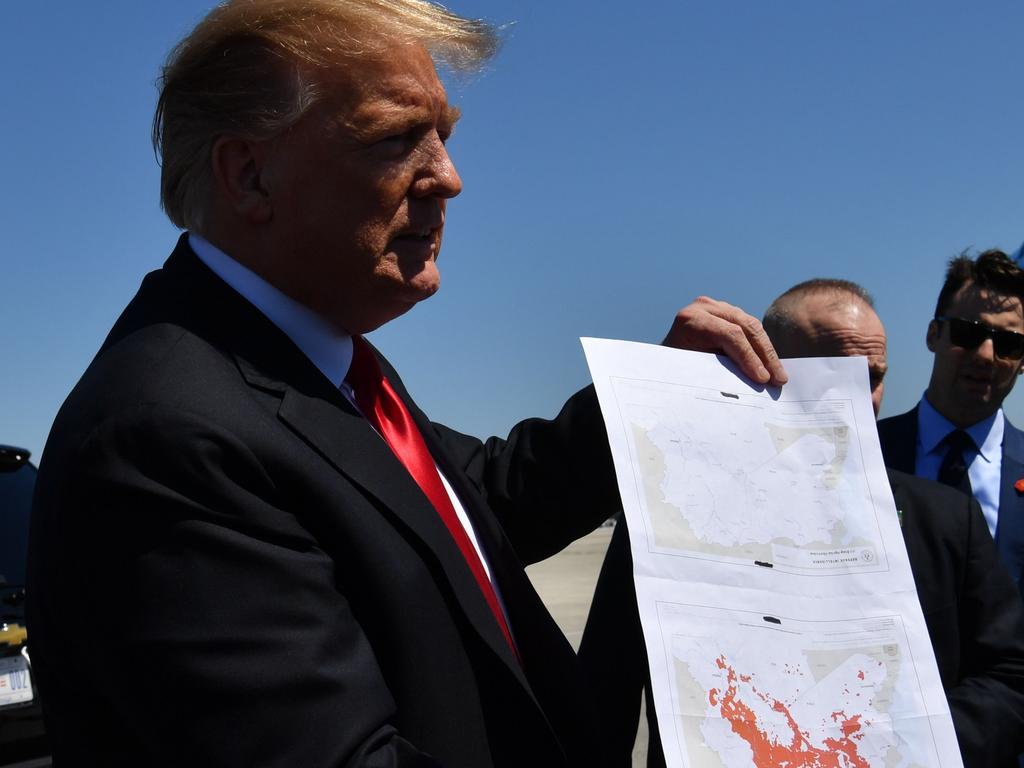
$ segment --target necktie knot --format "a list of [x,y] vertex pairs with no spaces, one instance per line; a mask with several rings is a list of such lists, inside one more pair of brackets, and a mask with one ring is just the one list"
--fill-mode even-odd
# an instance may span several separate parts
[[969,494],[973,493],[968,472],[967,451],[977,451],[976,443],[966,431],[957,429],[951,432],[943,439],[942,444],[946,446],[946,452],[939,470],[938,481]]
[[947,447],[949,451],[957,451],[962,454],[966,451],[976,451],[977,447],[972,437],[965,430],[957,429],[949,433],[942,441]]
[[368,343],[360,336],[353,336],[353,355],[351,364],[345,380],[352,387],[357,404],[365,417],[377,426],[374,407],[383,378],[380,367]]

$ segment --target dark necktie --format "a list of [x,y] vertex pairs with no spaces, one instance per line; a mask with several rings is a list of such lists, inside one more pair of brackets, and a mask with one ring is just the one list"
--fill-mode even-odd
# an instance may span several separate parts
[[356,402],[363,414],[375,427],[433,505],[455,541],[474,576],[510,647],[518,659],[518,653],[496,594],[477,553],[457,515],[422,436],[405,406],[381,371],[373,352],[362,337],[354,336],[353,361],[345,380],[353,387]]
[[962,430],[955,430],[947,435],[942,442],[947,446],[947,451],[939,470],[938,478],[940,482],[958,489],[968,494],[973,494],[968,471],[966,452],[976,450],[976,445],[968,433]]

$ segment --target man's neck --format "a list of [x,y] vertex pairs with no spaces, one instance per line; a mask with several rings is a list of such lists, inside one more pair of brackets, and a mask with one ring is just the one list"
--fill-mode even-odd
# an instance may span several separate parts
[[336,387],[342,382],[348,369],[352,353],[352,343],[349,334],[338,330],[325,319],[289,297],[244,264],[195,232],[188,239],[197,257],[221,279],[248,301],[289,337],[292,341]]
[[998,406],[980,413],[965,413],[943,397],[936,397],[931,387],[924,394],[932,408],[959,429],[966,429],[989,418],[999,410]]

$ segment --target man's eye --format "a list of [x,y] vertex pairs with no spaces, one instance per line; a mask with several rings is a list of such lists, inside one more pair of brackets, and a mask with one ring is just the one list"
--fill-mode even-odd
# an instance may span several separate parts
[[409,149],[412,145],[414,140],[413,131],[407,131],[391,135],[377,141],[376,144],[387,152],[401,153]]

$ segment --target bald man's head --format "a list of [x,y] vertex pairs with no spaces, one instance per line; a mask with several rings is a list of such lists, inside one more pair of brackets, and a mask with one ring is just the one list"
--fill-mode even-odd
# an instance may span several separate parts
[[867,357],[874,410],[878,414],[884,389],[884,377],[887,370],[885,329],[873,308],[871,296],[860,285],[840,280],[812,280],[795,286],[776,299],[765,313],[763,325],[780,357],[789,358],[863,355]]

